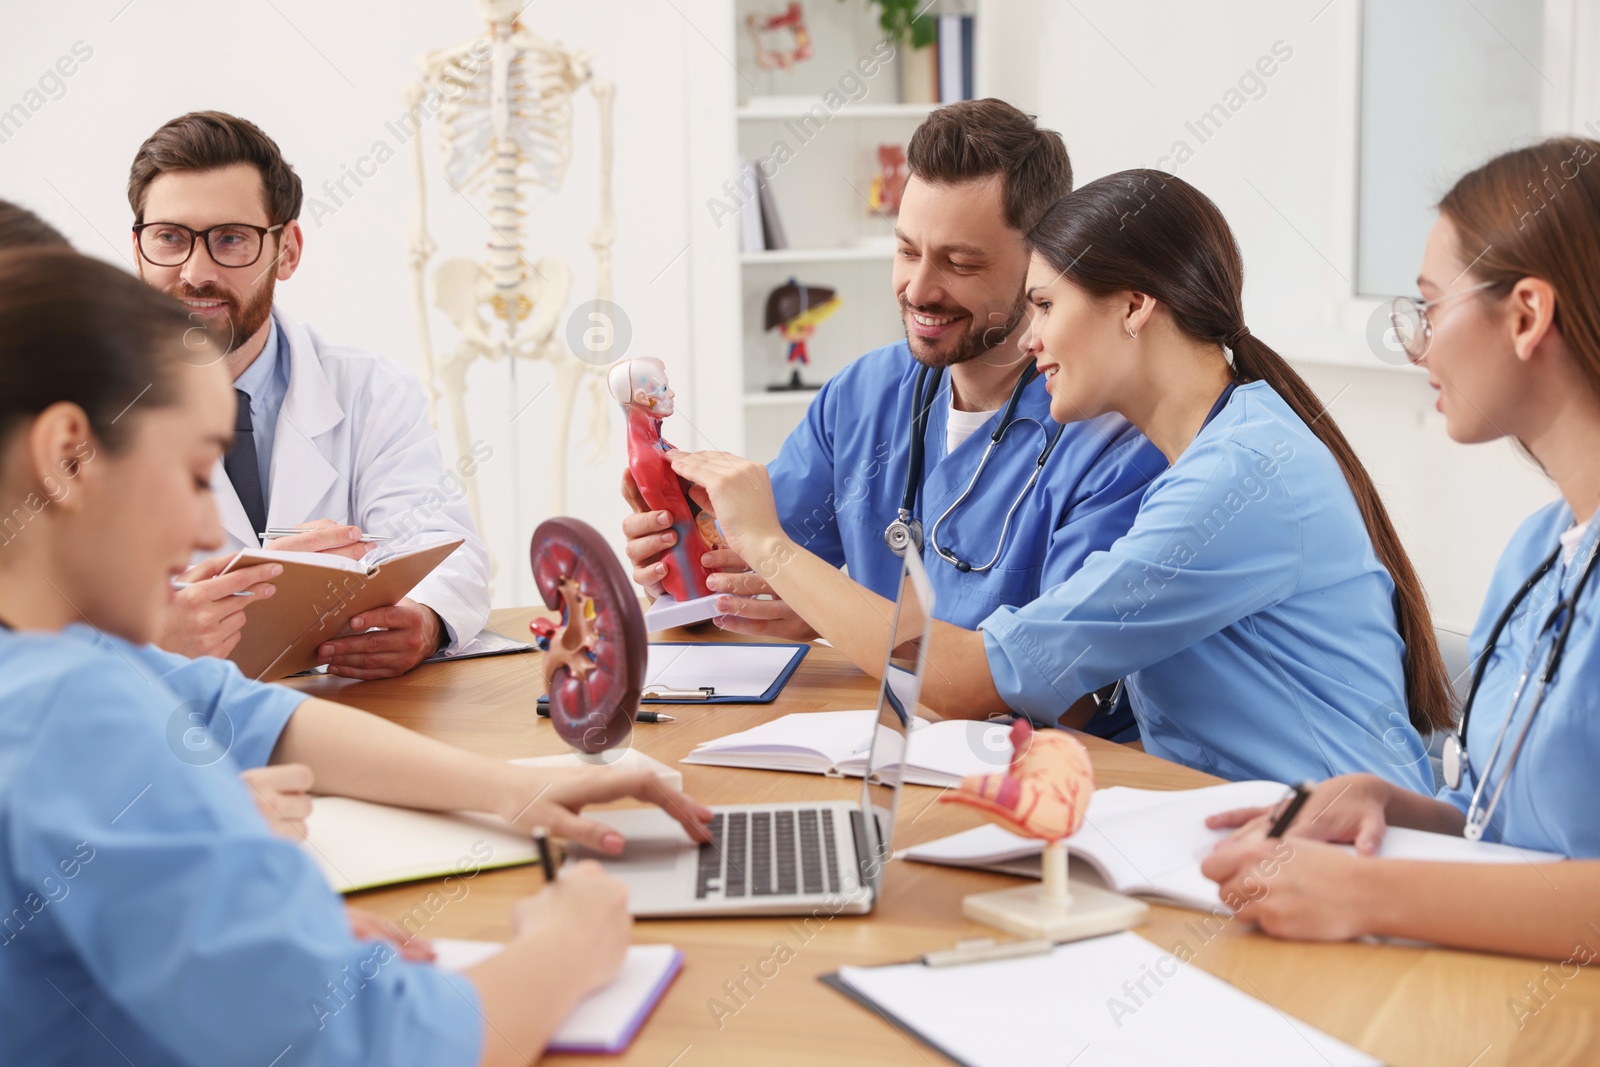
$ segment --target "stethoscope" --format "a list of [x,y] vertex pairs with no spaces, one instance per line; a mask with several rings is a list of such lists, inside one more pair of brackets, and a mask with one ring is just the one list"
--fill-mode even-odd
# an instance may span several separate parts
[[[927,535],[935,553],[962,573],[983,573],[993,568],[1002,556],[1014,515],[1034,486],[1065,428],[1062,424],[1050,438],[1039,455],[1032,474],[1006,514],[995,551],[987,563],[976,565],[963,560],[939,544],[939,529],[973,492],[994,451],[1016,419],[1015,412],[1024,391],[1038,372],[1030,366],[1018,380],[976,469],[962,493],[933,523]],[[925,440],[932,398],[937,394],[943,371],[919,366],[912,402],[912,428],[904,490],[896,519],[885,528],[885,543],[899,556],[912,547],[920,555],[923,545],[923,526],[912,512],[925,457]],[[931,374],[933,378],[933,393],[928,395],[926,387]]]
[[[1577,601],[1596,563],[1600,542],[1600,522],[1595,536],[1591,541],[1587,561],[1570,594],[1560,600],[1540,628],[1514,691],[1504,724],[1496,738],[1484,774],[1474,789],[1466,814],[1465,839],[1480,840],[1508,781],[1530,727],[1559,668],[1576,613]],[[1474,700],[1499,637],[1517,609],[1552,568],[1563,550],[1559,544],[1522,585],[1496,621],[1477,665],[1459,725],[1446,739],[1442,755],[1444,778],[1451,789],[1458,789],[1471,767],[1465,741]],[[1526,718],[1486,808],[1480,807],[1486,786],[1533,669],[1538,650],[1547,634],[1553,634],[1553,642]]]

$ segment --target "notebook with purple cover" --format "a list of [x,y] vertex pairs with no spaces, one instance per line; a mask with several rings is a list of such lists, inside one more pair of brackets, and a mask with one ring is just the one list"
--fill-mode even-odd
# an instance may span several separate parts
[[[612,983],[580,1002],[554,1035],[547,1052],[613,1054],[621,1052],[629,1046],[682,967],[684,953],[670,945],[634,945],[630,947],[622,967]],[[503,950],[501,943],[448,939],[433,940],[438,966],[451,971],[462,971]]]

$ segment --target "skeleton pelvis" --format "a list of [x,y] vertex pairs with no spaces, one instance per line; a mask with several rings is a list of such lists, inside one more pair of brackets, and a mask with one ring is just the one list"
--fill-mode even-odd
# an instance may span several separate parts
[[462,256],[443,261],[433,274],[434,303],[462,334],[486,344],[489,340],[489,324],[482,315],[483,310],[506,323],[505,339],[527,338],[539,343],[551,334],[567,302],[572,287],[572,273],[567,264],[555,257],[543,257],[529,268],[524,260],[522,275],[514,288],[497,287],[487,265]]

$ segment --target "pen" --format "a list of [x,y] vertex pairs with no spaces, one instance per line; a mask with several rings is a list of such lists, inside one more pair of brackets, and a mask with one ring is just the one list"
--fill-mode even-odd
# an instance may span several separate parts
[[[647,711],[641,711],[636,714],[634,721],[638,723],[655,724],[669,723],[676,721],[675,717],[669,714]],[[547,704],[539,704],[537,708],[537,716],[549,719],[550,715]]]
[[1279,838],[1288,829],[1295,817],[1309,798],[1314,787],[1314,783],[1308,780],[1300,783],[1294,787],[1294,794],[1282,812],[1274,822],[1267,835],[1270,838]]
[[[194,583],[174,580],[170,584],[176,589],[186,589],[198,583]],[[232,596],[245,597],[254,596],[253,592],[247,591],[237,591],[230,594]]]
[[551,884],[557,879],[557,872],[552,857],[547,828],[540,826],[532,829],[532,838],[537,849],[546,884]]
[[1026,939],[998,942],[988,938],[977,938],[958,942],[954,948],[926,953],[920,959],[923,964],[930,967],[938,967],[1046,954],[1054,950],[1055,944],[1048,939]]
[[[270,528],[257,534],[261,539],[272,539],[297,535],[312,532],[312,529],[292,528]],[[383,535],[374,535],[363,533],[359,541],[377,543],[391,541],[394,537]]]

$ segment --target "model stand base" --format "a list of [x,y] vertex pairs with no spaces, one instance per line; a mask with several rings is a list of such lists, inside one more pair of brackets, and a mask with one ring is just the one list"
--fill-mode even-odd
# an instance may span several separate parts
[[1100,887],[1068,881],[1065,847],[1059,841],[1046,844],[1042,857],[1042,883],[966,896],[963,901],[963,913],[969,918],[1023,937],[1046,939],[1057,942],[1085,939],[1128,929],[1146,922],[1150,910],[1146,903]]
[[655,632],[681,626],[690,625],[708,620],[721,613],[716,608],[719,595],[711,594],[706,596],[680,602],[669,595],[664,595],[653,603],[644,613],[644,621],[647,632]]

